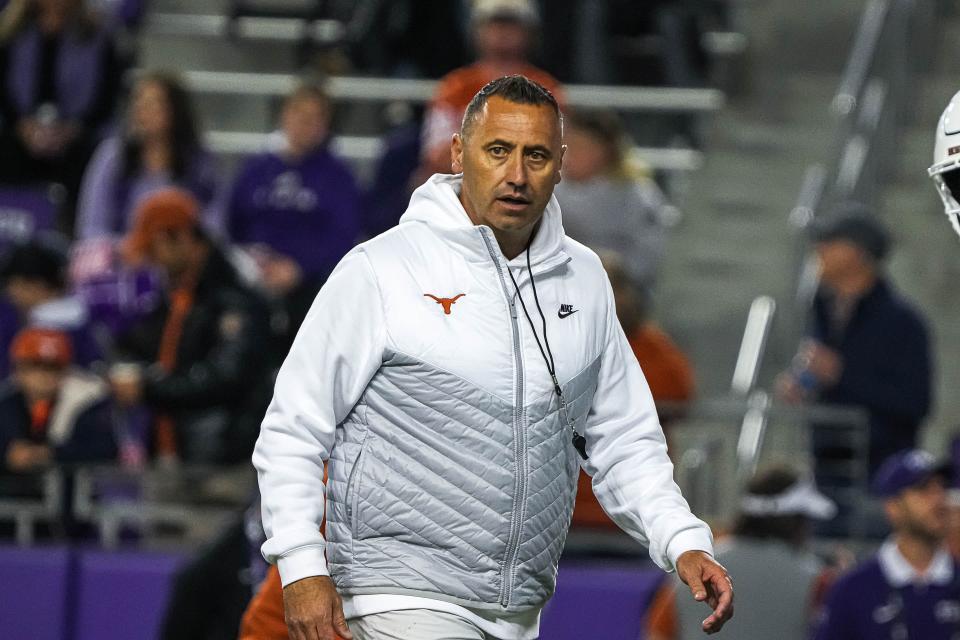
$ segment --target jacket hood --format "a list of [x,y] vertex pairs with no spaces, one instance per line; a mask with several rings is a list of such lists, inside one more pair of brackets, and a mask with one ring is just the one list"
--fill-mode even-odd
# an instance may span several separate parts
[[[462,175],[435,174],[414,191],[407,210],[400,219],[400,225],[418,223],[428,225],[432,231],[459,250],[469,259],[477,261],[489,261],[489,253],[480,233],[487,233],[500,256],[501,252],[489,227],[485,225],[476,225],[470,220],[459,199],[462,182]],[[565,235],[562,225],[560,208],[556,196],[551,196],[530,246],[530,263],[534,272],[542,272],[568,262],[569,258],[563,247]],[[522,253],[512,260],[502,259],[511,267],[526,267],[526,255]]]

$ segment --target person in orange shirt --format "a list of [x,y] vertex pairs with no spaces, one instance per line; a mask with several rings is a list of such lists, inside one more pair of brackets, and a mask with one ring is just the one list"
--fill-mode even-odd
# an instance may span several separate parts
[[[665,428],[671,417],[676,418],[684,403],[688,402],[694,396],[694,378],[692,366],[687,358],[667,334],[650,319],[648,295],[628,274],[623,258],[618,253],[604,252],[601,257],[613,289],[618,318],[646,378],[661,418],[661,422]],[[617,526],[608,517],[593,494],[590,478],[582,471],[579,478],[575,510],[573,516],[573,526],[600,529],[618,530]],[[669,431],[664,430],[669,444]]]
[[533,0],[474,0],[470,21],[477,61],[471,65],[454,70],[440,80],[427,111],[424,123],[420,168],[414,173],[415,187],[434,173],[451,173],[450,145],[453,134],[459,131],[466,107],[477,92],[492,80],[505,75],[523,75],[547,88],[563,106],[559,82],[549,74],[530,64],[528,57],[535,41],[540,22],[540,16]]
[[289,636],[285,620],[281,580],[276,565],[269,568],[266,578],[258,591],[254,596],[242,618],[239,640],[287,640]]
[[650,318],[649,309],[650,305],[649,292],[634,281],[628,273],[624,259],[618,254],[604,251],[601,258],[611,282],[615,299],[617,315],[630,345],[642,368],[661,417],[664,422],[664,404],[688,402],[694,396],[694,376],[691,364],[686,356],[664,331]]

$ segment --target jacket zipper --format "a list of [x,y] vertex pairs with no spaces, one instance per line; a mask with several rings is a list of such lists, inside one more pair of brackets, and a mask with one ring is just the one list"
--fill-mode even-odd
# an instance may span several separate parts
[[510,310],[514,356],[517,373],[517,383],[513,418],[514,440],[514,451],[516,463],[516,471],[514,491],[514,501],[510,533],[508,540],[505,559],[501,574],[500,604],[505,607],[510,604],[516,562],[519,551],[520,531],[522,524],[522,513],[526,498],[526,442],[524,424],[524,375],[516,303],[509,293],[502,267],[485,229],[480,229],[481,235],[491,258],[496,267],[503,293]]
[[355,537],[357,533],[357,529],[354,517],[355,488],[354,486],[357,474],[360,468],[363,455],[363,449],[362,446],[348,476],[346,492],[346,510],[351,536]]

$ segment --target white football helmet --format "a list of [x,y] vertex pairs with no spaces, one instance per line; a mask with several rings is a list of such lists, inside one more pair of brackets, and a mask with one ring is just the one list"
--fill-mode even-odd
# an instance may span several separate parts
[[960,235],[960,91],[953,98],[943,113],[937,127],[934,155],[934,164],[929,168],[928,173],[935,183],[944,205],[945,211],[955,231]]

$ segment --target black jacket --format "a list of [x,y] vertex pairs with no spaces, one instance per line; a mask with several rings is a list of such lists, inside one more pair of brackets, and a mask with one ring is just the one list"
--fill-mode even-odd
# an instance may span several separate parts
[[[155,410],[170,415],[175,423],[179,454],[184,461],[207,463],[226,463],[242,461],[250,456],[269,397],[266,362],[269,337],[268,315],[263,301],[242,283],[236,271],[218,248],[212,247],[196,289],[193,305],[187,316],[179,343],[175,369],[167,375],[155,367],[149,370],[144,391],[146,403]],[[125,334],[117,344],[124,355],[149,363],[156,362],[158,348],[169,311],[169,301],[165,300],[159,308]]]
[[930,410],[932,364],[927,326],[920,314],[904,300],[895,294],[884,280],[880,280],[874,288],[860,300],[845,328],[841,331],[832,330],[830,318],[831,299],[826,293],[819,294],[814,305],[813,337],[838,352],[844,364],[841,378],[835,386],[822,392],[821,399],[824,403],[861,406],[868,410],[870,422],[870,467],[872,472],[888,456],[900,450],[915,446],[920,423]]

